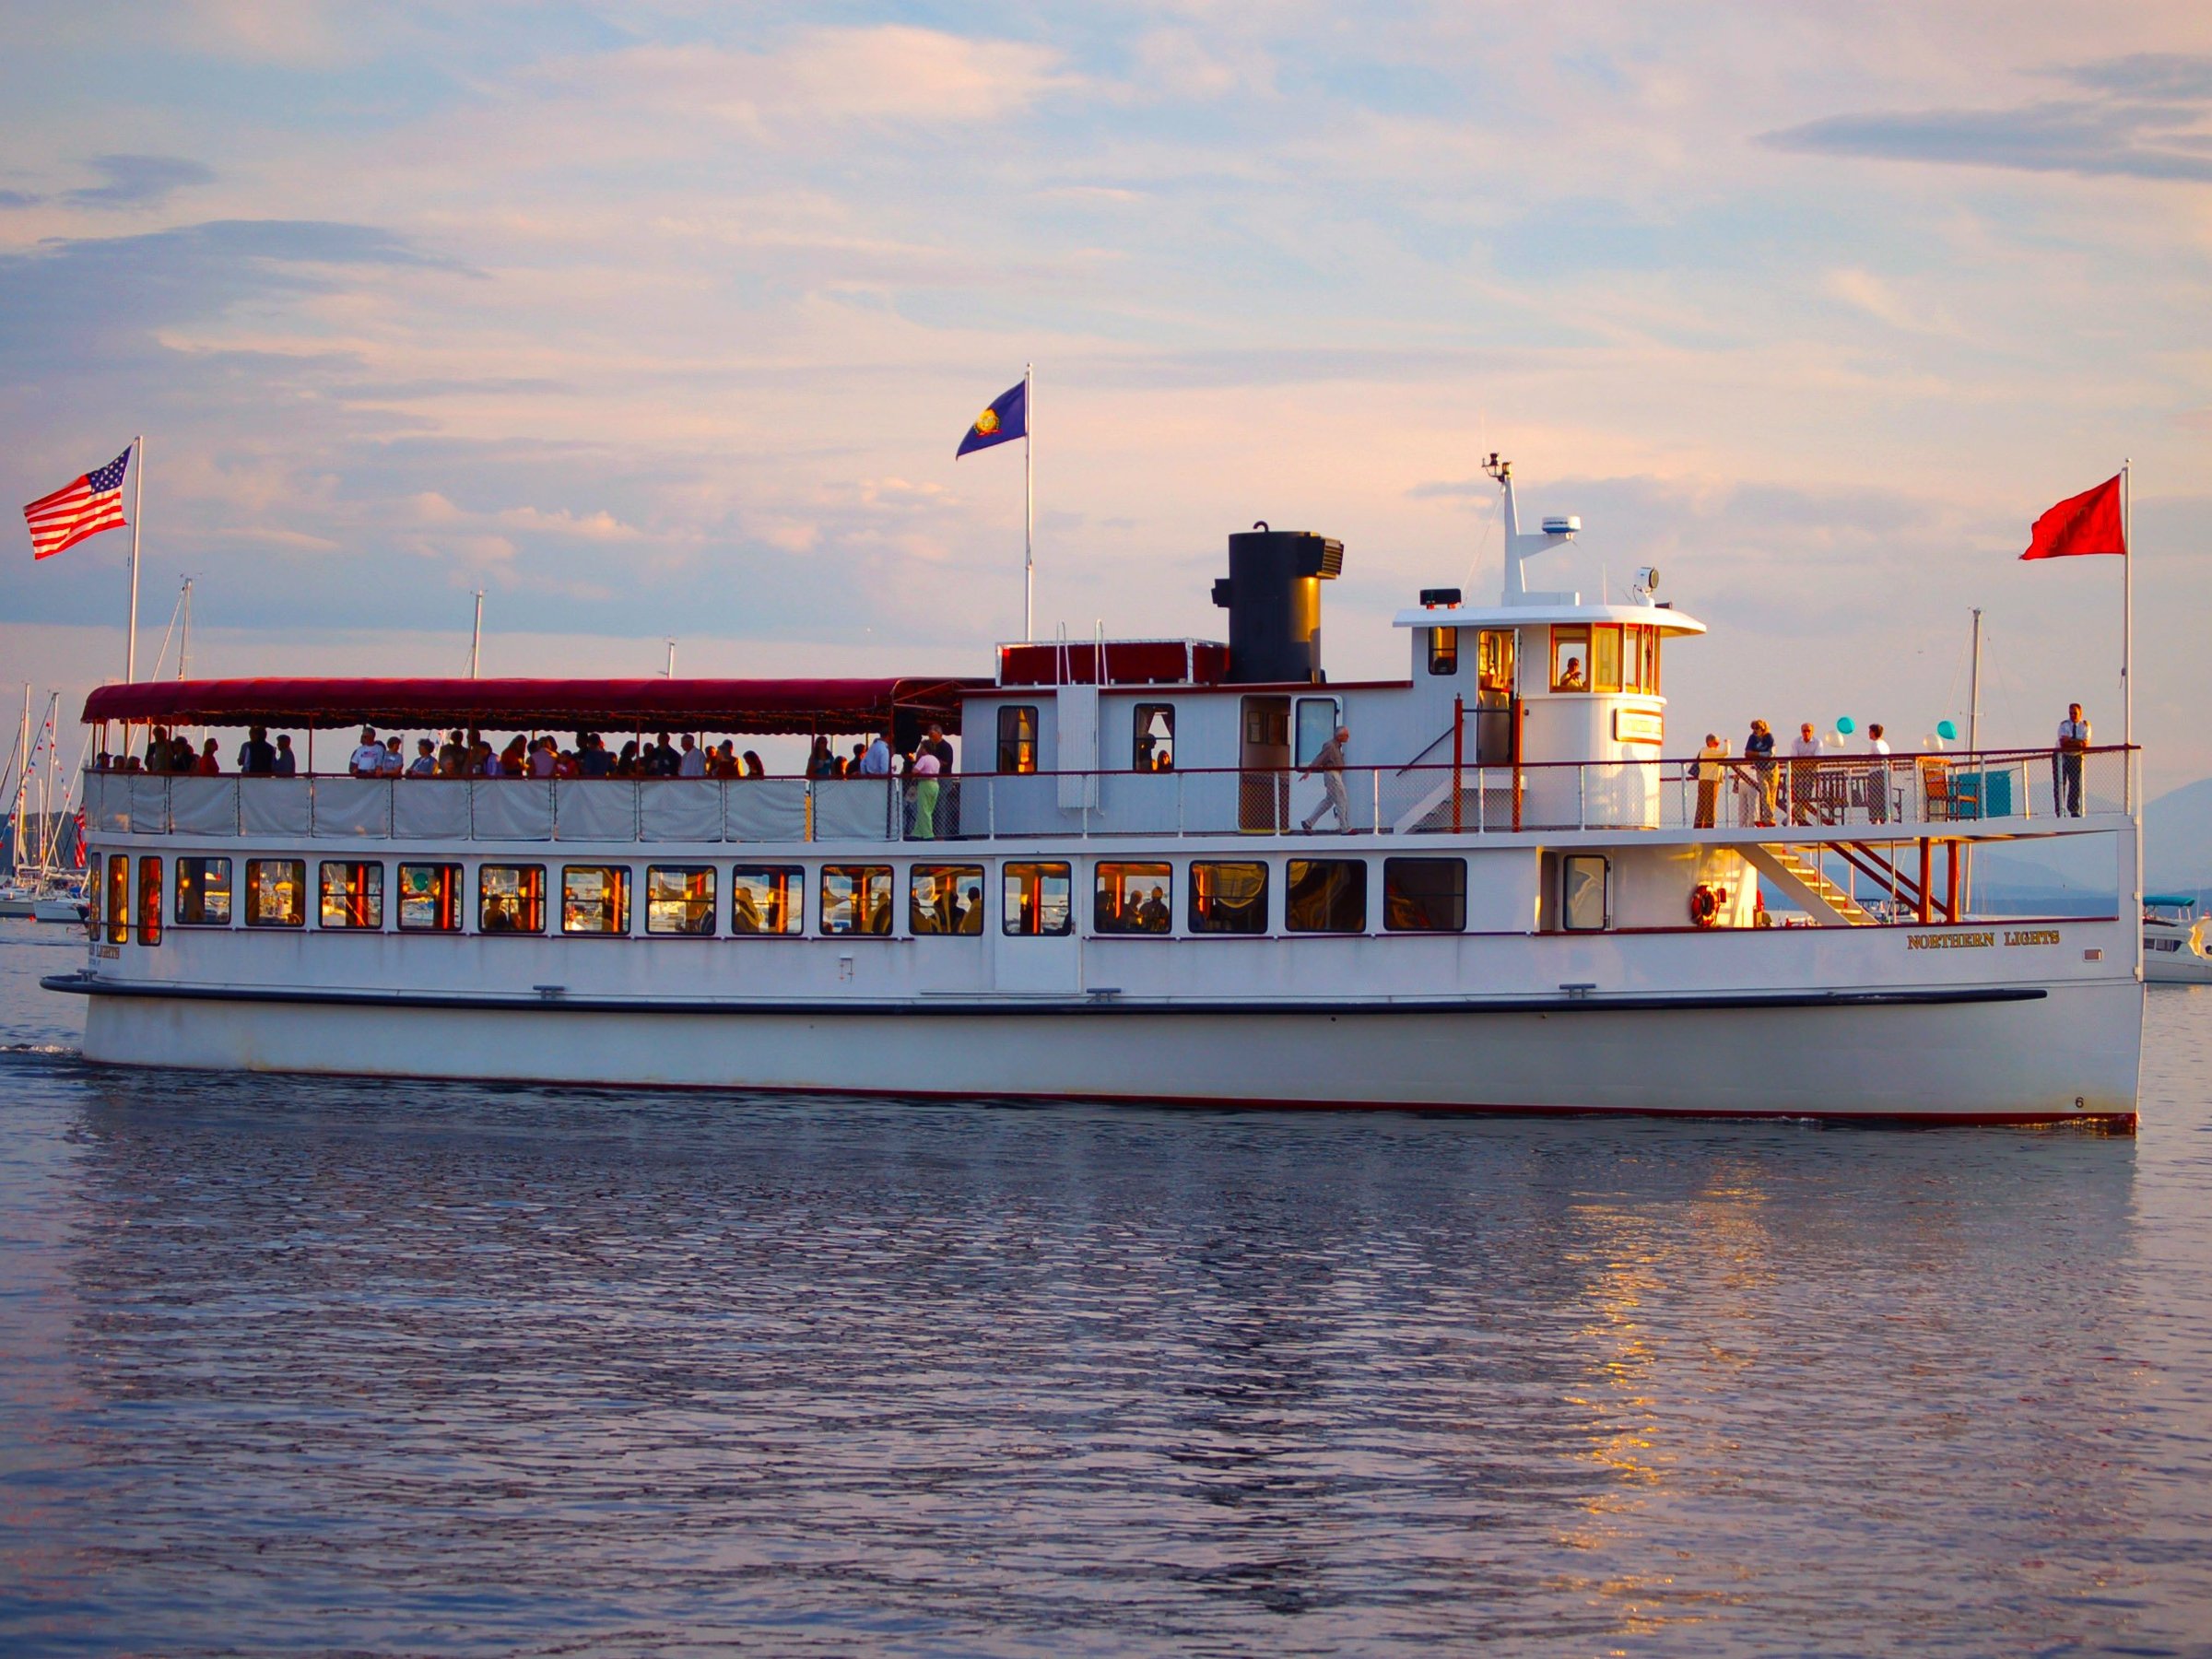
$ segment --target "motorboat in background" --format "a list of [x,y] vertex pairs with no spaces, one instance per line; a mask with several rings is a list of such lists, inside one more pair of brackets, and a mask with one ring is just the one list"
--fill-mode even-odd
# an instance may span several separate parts
[[2145,895],[2143,919],[2144,976],[2147,982],[2212,983],[2212,950],[2207,949],[2206,936],[2206,918],[2200,914],[2199,900],[2194,895]]

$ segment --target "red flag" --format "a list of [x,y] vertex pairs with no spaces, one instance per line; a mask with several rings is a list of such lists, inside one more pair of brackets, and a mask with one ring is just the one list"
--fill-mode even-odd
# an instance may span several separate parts
[[2030,547],[2020,557],[2025,559],[2087,555],[2126,555],[2121,477],[2117,476],[2093,488],[2056,504],[2034,522]]

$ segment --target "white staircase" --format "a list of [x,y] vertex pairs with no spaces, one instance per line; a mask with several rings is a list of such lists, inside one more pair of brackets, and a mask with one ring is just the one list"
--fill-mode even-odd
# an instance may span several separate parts
[[1877,919],[1820,871],[1816,861],[1808,860],[1782,845],[1744,845],[1740,850],[1747,860],[1807,914],[1816,926],[1863,926],[1875,924]]

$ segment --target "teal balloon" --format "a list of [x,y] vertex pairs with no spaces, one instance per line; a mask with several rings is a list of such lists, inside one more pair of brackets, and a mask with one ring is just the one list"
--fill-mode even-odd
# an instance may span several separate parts
[[1855,723],[1851,716],[1841,716],[1835,723],[1836,730],[1841,734],[1847,735],[1851,735],[1856,729]]
[[1947,742],[1957,740],[1959,734],[1958,727],[1954,722],[1947,718],[1939,722],[1936,727],[1936,735]]

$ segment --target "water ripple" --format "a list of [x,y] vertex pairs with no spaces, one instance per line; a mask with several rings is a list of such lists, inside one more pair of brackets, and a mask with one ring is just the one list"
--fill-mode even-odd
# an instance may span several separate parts
[[2147,1131],[2136,1143],[2056,1133],[1863,1134],[1790,1125],[1565,1123],[731,1098],[99,1072],[66,1058],[13,946],[0,947],[0,1228],[1,1638],[10,1652],[1054,1653],[1413,1653],[1505,1639],[1533,1652],[2201,1652],[2212,1621],[2212,1315],[2204,1220],[2212,1177],[2206,996],[2154,995]]

